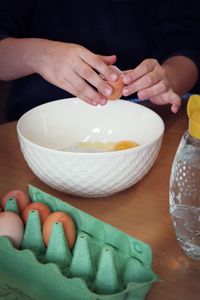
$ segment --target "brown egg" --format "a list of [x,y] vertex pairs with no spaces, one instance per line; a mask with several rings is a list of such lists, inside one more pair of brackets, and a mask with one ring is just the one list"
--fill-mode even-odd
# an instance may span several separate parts
[[113,88],[113,93],[109,96],[107,97],[109,101],[110,100],[114,100],[119,99],[122,95],[122,90],[124,86],[123,80],[121,75],[120,74],[118,80],[114,82],[110,81],[108,81],[109,85]]
[[126,141],[121,141],[117,143],[113,146],[113,150],[117,151],[122,150],[123,150],[136,147],[140,145],[139,144],[133,141],[125,140]]
[[66,238],[68,242],[69,248],[72,249],[74,245],[76,238],[76,230],[74,222],[70,215],[66,213],[62,212],[54,212],[48,216],[43,225],[43,230],[42,228],[43,234],[43,239],[46,245],[48,245],[48,242],[50,238],[52,227],[54,223],[58,222],[62,223],[63,228]]
[[15,198],[18,206],[19,211],[22,212],[25,207],[30,203],[30,200],[28,196],[25,192],[15,189],[17,190],[12,190],[8,192],[2,197],[1,201],[1,205],[3,209],[5,209],[6,203],[9,198]]
[[21,219],[17,214],[13,212],[6,211],[0,213],[0,236],[4,236],[8,237],[11,241],[14,247],[19,248],[21,244],[23,237],[24,227],[23,223]]
[[22,218],[25,224],[27,222],[29,211],[33,210],[37,210],[38,211],[41,222],[43,224],[47,218],[51,213],[51,211],[48,206],[42,203],[38,202],[33,202],[35,203],[31,203],[26,206],[22,213]]

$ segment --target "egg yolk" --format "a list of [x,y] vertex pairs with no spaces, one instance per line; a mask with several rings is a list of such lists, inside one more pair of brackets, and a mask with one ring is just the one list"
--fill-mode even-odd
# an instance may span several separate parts
[[136,147],[140,145],[139,144],[133,141],[119,141],[121,142],[117,142],[113,147],[113,150],[117,151],[122,150],[123,150]]

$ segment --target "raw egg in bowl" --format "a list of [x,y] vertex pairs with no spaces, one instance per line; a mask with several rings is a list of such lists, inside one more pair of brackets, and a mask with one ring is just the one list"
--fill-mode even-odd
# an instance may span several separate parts
[[18,137],[23,155],[26,161],[36,176],[48,185],[60,191],[79,196],[86,197],[96,197],[107,196],[125,189],[135,184],[144,177],[153,165],[159,152],[164,131],[164,124],[160,116],[147,107],[124,100],[109,101],[105,106],[92,106],[77,98],[71,98],[58,100],[41,105],[32,109],[23,115],[19,120],[17,124]]

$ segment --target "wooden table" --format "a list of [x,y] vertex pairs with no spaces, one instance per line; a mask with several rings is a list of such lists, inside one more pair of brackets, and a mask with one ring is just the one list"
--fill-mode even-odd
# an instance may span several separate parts
[[164,120],[166,128],[163,143],[157,160],[155,164],[147,175],[138,183],[134,186],[116,195],[98,199],[80,198],[59,192],[49,187],[36,178],[23,159],[19,146],[17,138],[15,122],[0,125],[0,194],[2,195],[9,190],[17,188],[26,191],[29,183],[73,205],[94,216],[151,245],[153,252],[153,270],[162,277],[162,281],[155,283],[147,296],[147,300],[195,300],[200,299],[200,261],[193,261],[184,255],[176,240],[169,212],[169,180],[171,167],[174,156],[181,137],[183,133],[187,128],[188,121],[186,113],[186,105],[184,104],[180,112],[176,115],[171,113],[169,107],[156,107],[154,108]]

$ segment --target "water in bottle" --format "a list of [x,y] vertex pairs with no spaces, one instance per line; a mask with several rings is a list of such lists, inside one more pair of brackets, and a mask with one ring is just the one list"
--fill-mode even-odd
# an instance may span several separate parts
[[178,242],[188,256],[194,259],[200,259],[200,96],[194,95],[190,97],[187,108],[189,119],[189,128],[183,135],[176,153],[172,167],[170,181],[170,212]]

